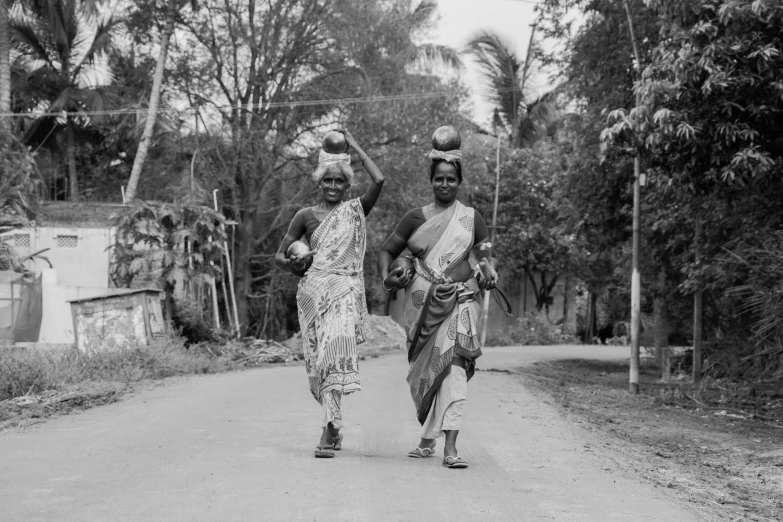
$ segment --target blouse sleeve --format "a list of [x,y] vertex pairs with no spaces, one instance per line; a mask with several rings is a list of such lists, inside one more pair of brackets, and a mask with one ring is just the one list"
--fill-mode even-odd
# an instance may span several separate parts
[[416,208],[407,212],[400,221],[395,229],[395,233],[401,238],[406,241],[410,238],[415,231],[424,221],[424,216],[421,208]]
[[489,235],[488,228],[484,219],[478,211],[474,211],[474,246],[489,239]]
[[308,209],[305,208],[298,211],[293,218],[289,226],[287,234],[288,236],[293,238],[296,240],[300,239],[305,234],[306,230],[306,213]]

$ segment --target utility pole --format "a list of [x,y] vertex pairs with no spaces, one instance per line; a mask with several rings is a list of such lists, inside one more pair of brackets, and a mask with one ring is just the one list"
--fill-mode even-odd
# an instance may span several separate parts
[[[495,249],[495,244],[497,225],[497,215],[499,196],[500,168],[500,157],[501,135],[500,129],[498,127],[497,134],[496,165],[496,177],[493,212],[490,242]],[[485,289],[483,303],[483,318],[481,335],[480,340],[481,346],[485,345],[488,321],[488,316],[490,296],[490,291]]]
[[[639,263],[640,239],[640,188],[641,178],[639,154],[638,150],[634,160],[634,182],[633,189],[632,262],[631,295],[631,349],[629,382],[630,386],[630,392],[635,395],[639,395],[640,338],[640,323],[641,285]],[[636,79],[641,81],[641,62],[628,0],[624,0],[624,5],[629,25],[629,29],[635,60]],[[637,108],[641,105],[641,96],[637,90],[635,104]]]

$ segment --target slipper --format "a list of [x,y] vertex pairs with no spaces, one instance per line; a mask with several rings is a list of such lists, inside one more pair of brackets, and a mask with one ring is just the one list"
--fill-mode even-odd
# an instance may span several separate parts
[[325,446],[317,446],[317,449],[315,451],[315,458],[334,458],[335,455],[333,449],[333,445],[329,445]]
[[343,435],[340,433],[337,437],[333,438],[333,443],[332,445],[334,450],[339,451],[341,450],[341,444],[343,439]]
[[408,453],[408,456],[412,458],[426,458],[433,455],[435,452],[435,444],[428,448],[424,448],[418,447]]
[[468,463],[464,461],[458,455],[457,457],[451,456],[446,456],[443,461],[443,466],[450,468],[457,469],[463,469],[469,467]]

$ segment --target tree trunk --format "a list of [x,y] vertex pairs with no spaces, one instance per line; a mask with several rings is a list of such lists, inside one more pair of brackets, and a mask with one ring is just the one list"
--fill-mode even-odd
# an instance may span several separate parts
[[[236,248],[236,256],[234,260],[235,272],[235,288],[237,303],[237,312],[240,324],[243,328],[242,333],[244,336],[247,332],[247,325],[249,325],[249,305],[248,296],[253,294],[252,283],[253,274],[252,273],[250,260],[252,253],[253,236],[252,231],[252,215],[244,211],[240,213],[237,227]],[[247,203],[246,199],[243,203]]]
[[140,177],[153,135],[159,104],[166,59],[171,35],[173,34],[177,9],[177,0],[169,0],[165,25],[161,35],[160,50],[153,79],[153,83],[144,131],[137,150],[126,192],[126,201],[131,201],[135,198]]
[[[703,292],[702,288],[701,277],[699,276],[699,282],[694,295],[693,328],[693,380],[694,384],[699,384],[701,379],[702,369],[702,296]],[[702,229],[701,219],[697,217],[695,228],[695,258],[697,269],[701,269],[701,250],[700,245]]]
[[[8,4],[6,1],[0,1],[0,113],[10,113],[11,109],[11,95],[10,84],[11,76],[10,53],[10,34]],[[0,117],[0,131],[11,129],[10,123],[11,119],[7,117]]]
[[563,324],[563,333],[569,335],[574,335],[576,332],[576,283],[571,273],[566,273],[564,297]]
[[654,300],[654,337],[656,357],[661,369],[661,377],[664,382],[668,382],[670,375],[670,369],[668,341],[667,301],[665,292],[666,282],[666,274],[664,269],[661,269],[659,276],[659,290]]
[[74,124],[71,116],[68,116],[66,126],[67,137],[66,158],[68,170],[70,186],[70,201],[77,202],[80,200],[77,169],[76,162],[76,145]]

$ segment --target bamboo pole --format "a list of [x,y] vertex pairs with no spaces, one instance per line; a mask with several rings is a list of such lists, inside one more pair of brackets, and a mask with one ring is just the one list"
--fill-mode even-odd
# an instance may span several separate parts
[[[496,156],[496,177],[493,212],[491,237],[490,241],[493,249],[495,246],[495,242],[497,226],[497,214],[499,198],[500,166],[500,155],[501,135],[499,131],[498,134]],[[490,296],[490,290],[484,290],[482,321],[482,327],[480,340],[481,346],[485,345],[487,331]]]

